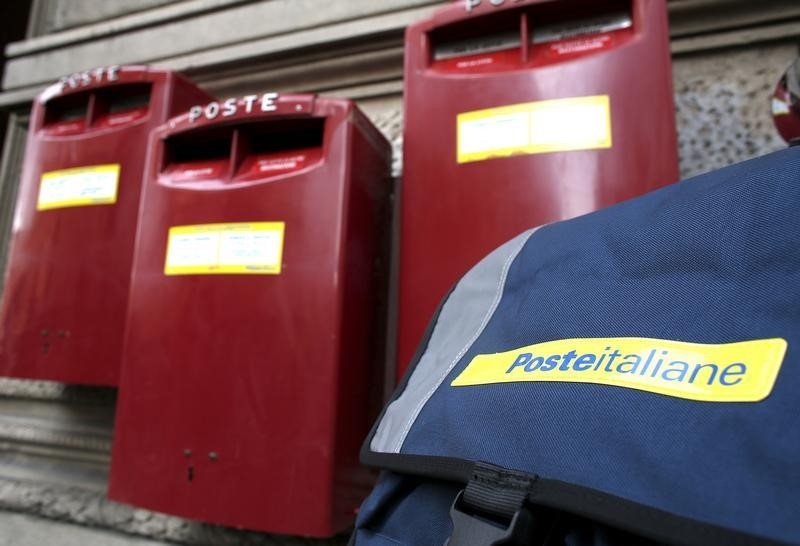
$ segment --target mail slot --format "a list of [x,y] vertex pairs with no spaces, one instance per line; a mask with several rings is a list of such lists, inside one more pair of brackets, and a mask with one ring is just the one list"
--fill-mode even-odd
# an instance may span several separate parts
[[67,77],[46,89],[34,102],[12,234],[0,322],[0,375],[84,384],[113,385],[117,383],[144,160],[149,130],[200,101],[210,100],[208,95],[176,73],[139,66],[101,68]]
[[411,26],[406,33],[404,165],[401,207],[397,368],[399,378],[412,357],[437,304],[456,280],[490,250],[530,227],[579,215],[632,197],[679,179],[665,0],[613,0],[511,1],[467,0],[442,7],[428,19]]
[[269,532],[324,537],[347,528],[372,479],[358,463],[358,449],[376,414],[371,399],[381,386],[385,260],[390,188],[390,145],[352,102],[302,95],[267,95],[195,108],[153,131],[142,204],[148,220],[139,226],[112,457],[109,497],[126,503],[204,521]]

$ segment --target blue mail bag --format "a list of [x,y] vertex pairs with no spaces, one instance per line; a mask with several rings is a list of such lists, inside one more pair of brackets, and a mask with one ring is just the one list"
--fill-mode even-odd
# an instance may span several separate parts
[[438,309],[407,374],[364,444],[361,461],[384,471],[360,511],[352,541],[356,546],[377,545],[549,544],[592,545],[669,543],[705,545],[800,544],[800,150],[798,146],[672,185],[642,197],[585,216],[531,230],[502,245],[460,279]]

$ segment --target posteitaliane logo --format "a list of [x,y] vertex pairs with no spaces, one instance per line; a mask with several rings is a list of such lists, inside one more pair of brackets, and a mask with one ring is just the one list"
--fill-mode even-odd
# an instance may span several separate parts
[[759,402],[771,394],[787,348],[787,342],[780,338],[762,339],[720,344],[706,344],[647,338],[576,338],[544,342],[501,353],[477,355],[452,382],[450,386],[459,387],[500,383],[549,381],[599,384],[634,389],[676,397],[709,402]]

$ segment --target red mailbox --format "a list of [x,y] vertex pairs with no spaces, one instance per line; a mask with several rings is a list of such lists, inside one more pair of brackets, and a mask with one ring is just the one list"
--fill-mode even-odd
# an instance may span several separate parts
[[444,6],[429,19],[411,26],[406,33],[404,166],[402,196],[398,334],[398,375],[407,366],[439,301],[458,278],[491,249],[530,227],[575,216],[634,196],[678,179],[676,139],[665,0],[515,0],[467,0]]
[[797,58],[788,68],[779,81],[774,91],[771,102],[773,119],[776,129],[783,139],[792,145],[800,145],[800,58]]
[[86,384],[113,385],[117,382],[145,152],[149,130],[200,101],[209,101],[209,96],[176,73],[139,66],[102,68],[66,77],[43,92],[34,102],[14,223],[0,321],[0,375]]
[[205,521],[270,532],[324,537],[346,528],[372,481],[357,462],[358,448],[371,423],[370,398],[380,388],[382,322],[380,261],[388,218],[390,145],[352,102],[303,96],[267,94],[200,106],[155,130],[151,140],[141,207],[148,220],[140,224],[133,273],[108,496],[127,503]]

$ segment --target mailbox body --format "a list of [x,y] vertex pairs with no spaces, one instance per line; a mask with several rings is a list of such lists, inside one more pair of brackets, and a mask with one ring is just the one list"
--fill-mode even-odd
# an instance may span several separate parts
[[[401,378],[438,303],[457,279],[493,248],[530,227],[579,215],[633,197],[678,179],[676,139],[666,9],[664,0],[591,1],[567,0],[556,2],[524,0],[513,2],[456,2],[440,9],[431,18],[411,26],[406,33],[404,163],[401,208],[397,370]],[[518,120],[531,124],[519,134]],[[590,142],[596,129],[602,142]]]
[[[179,118],[153,132],[142,205],[149,219],[140,226],[134,266],[108,496],[122,502],[195,519],[268,532],[322,537],[331,535],[353,524],[354,512],[371,485],[371,476],[358,463],[359,446],[376,414],[369,401],[380,380],[382,281],[375,260],[381,257],[388,216],[390,147],[352,102],[288,94],[277,99],[275,111],[246,113],[240,101],[238,113],[212,120]],[[181,244],[205,245],[202,237],[178,240],[174,226],[213,226],[207,230],[237,230],[246,240],[259,225],[281,239],[269,273],[231,257],[225,265],[207,266],[198,245],[187,250]],[[228,255],[230,238],[216,255]]]
[[98,71],[86,81],[52,85],[34,101],[12,232],[0,320],[0,375],[83,384],[113,385],[117,383],[142,176],[149,131],[196,102],[207,102],[209,96],[175,73],[130,65],[111,72]]

